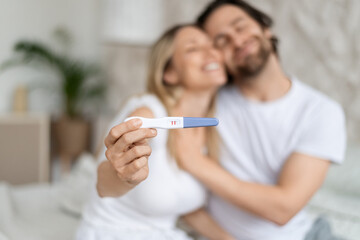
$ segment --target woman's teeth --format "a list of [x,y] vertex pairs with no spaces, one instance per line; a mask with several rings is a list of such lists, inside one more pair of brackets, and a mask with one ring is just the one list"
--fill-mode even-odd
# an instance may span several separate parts
[[207,64],[204,68],[205,71],[209,71],[216,70],[220,68],[220,65],[217,63],[209,63],[211,64]]

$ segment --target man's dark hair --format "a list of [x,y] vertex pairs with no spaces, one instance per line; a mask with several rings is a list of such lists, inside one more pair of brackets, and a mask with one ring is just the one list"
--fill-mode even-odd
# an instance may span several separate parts
[[[197,19],[196,23],[200,28],[204,28],[204,26],[207,20],[212,13],[217,9],[225,5],[233,5],[240,8],[244,11],[258,23],[263,29],[272,27],[273,23],[273,21],[271,17],[242,0],[214,0],[214,1],[210,3],[207,7],[200,15]],[[276,55],[278,55],[278,41],[277,37],[273,36],[271,39],[272,47]]]

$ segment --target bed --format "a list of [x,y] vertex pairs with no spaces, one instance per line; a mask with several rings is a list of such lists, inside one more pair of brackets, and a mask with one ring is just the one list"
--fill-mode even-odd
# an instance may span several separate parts
[[82,207],[87,197],[96,168],[95,162],[90,154],[83,154],[77,162],[77,164],[69,175],[59,182],[52,184],[32,184],[20,186],[11,186],[4,182],[0,183],[0,240],[6,239],[13,240],[46,240],[61,240],[72,239],[80,220]]
[[[87,198],[90,189],[94,183],[93,181],[96,170],[96,165],[93,157],[89,154],[84,154],[78,160],[76,165],[70,174],[62,180],[53,184],[34,184],[19,186],[11,186],[4,182],[0,182],[0,240],[21,240],[25,239],[30,240],[60,240],[73,239],[77,227],[81,216],[81,210]],[[346,160],[342,166],[333,165],[324,184],[320,190],[313,198],[307,207],[308,211],[311,216],[326,215],[330,221],[334,233],[349,240],[360,240],[360,146],[352,144],[348,148]]]

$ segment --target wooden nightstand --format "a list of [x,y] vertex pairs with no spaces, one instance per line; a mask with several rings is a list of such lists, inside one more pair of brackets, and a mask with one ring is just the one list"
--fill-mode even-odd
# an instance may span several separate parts
[[22,184],[36,182],[45,182],[49,181],[50,165],[50,119],[48,115],[42,114],[11,114],[9,115],[0,115],[0,181],[6,181],[12,184]]

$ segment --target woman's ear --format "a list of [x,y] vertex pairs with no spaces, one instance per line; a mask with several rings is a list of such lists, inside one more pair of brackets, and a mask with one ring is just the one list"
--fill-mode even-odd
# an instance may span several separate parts
[[165,83],[169,85],[177,85],[179,82],[179,80],[177,72],[171,67],[170,67],[166,70],[165,70],[163,78]]

